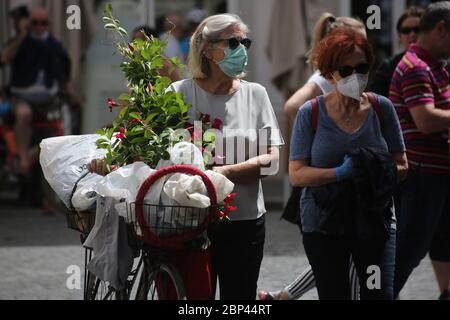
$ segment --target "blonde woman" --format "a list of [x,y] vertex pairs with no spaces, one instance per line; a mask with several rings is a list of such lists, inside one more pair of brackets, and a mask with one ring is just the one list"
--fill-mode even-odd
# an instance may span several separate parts
[[240,145],[235,143],[232,158],[225,154],[225,164],[214,168],[214,170],[228,177],[235,185],[237,211],[230,214],[231,221],[219,224],[216,229],[208,232],[211,243],[213,271],[220,283],[220,299],[225,300],[255,300],[260,267],[262,262],[265,236],[265,210],[261,183],[261,179],[265,177],[261,169],[269,164],[278,161],[278,147],[284,143],[280,134],[276,118],[266,90],[259,84],[248,82],[242,79],[245,75],[251,41],[247,36],[248,29],[238,16],[230,14],[221,14],[208,17],[199,25],[191,38],[191,48],[188,65],[192,78],[173,83],[170,89],[182,93],[185,101],[193,106],[189,111],[191,118],[198,119],[198,113],[209,114],[211,118],[219,118],[223,124],[222,133],[224,141],[244,141],[251,146],[259,146],[258,140],[250,133],[269,128],[272,133],[266,145],[268,152],[255,156],[250,155],[247,148],[239,149]]

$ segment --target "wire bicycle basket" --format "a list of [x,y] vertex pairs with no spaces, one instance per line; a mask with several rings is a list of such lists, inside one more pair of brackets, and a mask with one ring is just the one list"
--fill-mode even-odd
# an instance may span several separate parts
[[[211,222],[218,218],[217,211],[217,200],[216,191],[210,179],[200,170],[194,167],[185,165],[175,165],[157,171],[148,177],[141,186],[137,195],[135,202],[127,206],[127,215],[128,221],[132,226],[133,236],[145,244],[154,247],[167,250],[177,250],[182,249],[184,244],[203,233]],[[200,176],[205,184],[208,195],[210,199],[210,206],[206,208],[199,208],[173,205],[153,204],[144,203],[144,199],[151,186],[162,177],[175,173],[182,173]]]

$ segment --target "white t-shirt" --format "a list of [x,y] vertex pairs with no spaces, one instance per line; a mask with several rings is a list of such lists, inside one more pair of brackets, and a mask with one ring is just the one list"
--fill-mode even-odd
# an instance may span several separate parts
[[322,94],[326,94],[335,90],[335,87],[326,79],[322,76],[320,75],[320,71],[315,71],[311,77],[309,78],[307,82],[312,82],[318,85],[321,90],[324,93]]
[[[200,88],[192,78],[173,83],[169,89],[183,94],[185,103],[193,104],[188,113],[193,121],[199,119],[199,112],[210,115],[212,119],[219,118],[223,123],[223,137],[225,146],[234,146],[234,157],[229,157],[229,152],[225,152],[227,164],[244,162],[255,155],[252,151],[258,145],[265,145],[280,146],[284,144],[277,120],[267,93],[264,87],[258,84],[241,80],[241,85],[238,91],[230,95],[214,95]],[[245,220],[256,220],[266,212],[261,182],[258,178],[253,182],[245,184],[236,183],[233,192],[237,194],[233,204],[237,206],[237,211],[230,213],[230,219],[234,221]],[[270,142],[263,143],[257,138],[259,130],[270,128]],[[245,151],[238,147],[237,141],[245,141]]]

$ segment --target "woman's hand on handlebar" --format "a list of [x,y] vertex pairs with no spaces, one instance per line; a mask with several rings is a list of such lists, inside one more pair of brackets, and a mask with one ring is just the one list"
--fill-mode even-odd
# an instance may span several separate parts
[[104,176],[108,174],[113,171],[117,170],[119,168],[116,166],[111,166],[107,165],[104,159],[94,159],[88,164],[88,168],[89,172],[98,174],[99,175]]

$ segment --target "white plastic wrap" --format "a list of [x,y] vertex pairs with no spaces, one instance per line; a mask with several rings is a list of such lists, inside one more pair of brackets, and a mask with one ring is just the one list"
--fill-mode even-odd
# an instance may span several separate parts
[[[43,140],[40,145],[41,150],[40,155],[40,162],[44,176],[51,187],[67,207],[70,208],[70,198],[75,184],[83,175],[87,173],[87,164],[94,159],[105,158],[106,150],[96,148],[96,141],[102,136],[94,134],[90,135],[70,136],[55,137]],[[79,186],[89,187],[96,184],[103,177],[96,175],[87,175],[84,181],[80,181]],[[86,209],[95,202],[95,198],[78,198],[78,204],[83,208],[75,208],[81,210]],[[85,191],[78,196],[91,194]]]

